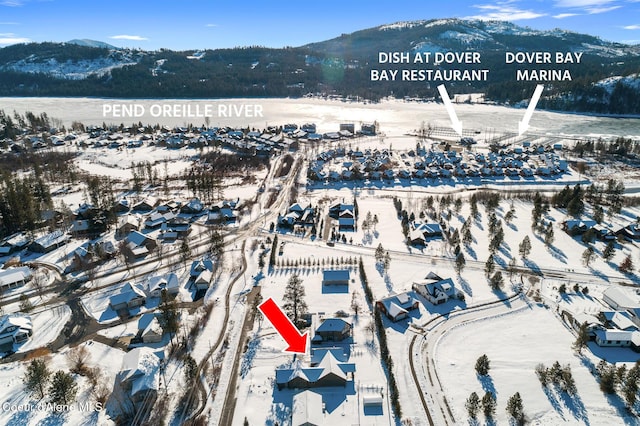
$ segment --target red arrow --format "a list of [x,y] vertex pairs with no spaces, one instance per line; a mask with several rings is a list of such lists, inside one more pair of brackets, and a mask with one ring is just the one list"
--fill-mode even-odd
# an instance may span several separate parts
[[299,331],[272,298],[269,298],[257,307],[273,325],[282,338],[289,344],[288,348],[284,349],[284,352],[301,353],[306,353],[308,332],[301,335]]

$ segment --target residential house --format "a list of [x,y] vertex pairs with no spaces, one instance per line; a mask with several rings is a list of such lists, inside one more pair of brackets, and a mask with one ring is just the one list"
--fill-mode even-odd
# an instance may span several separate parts
[[617,235],[620,235],[627,239],[634,241],[640,240],[640,224],[634,222],[622,228],[617,231]]
[[149,278],[145,284],[145,288],[144,289],[147,297],[151,297],[160,298],[163,290],[166,290],[167,294],[171,296],[177,295],[180,286],[178,278],[175,273],[167,273],[169,274]]
[[326,424],[324,417],[324,411],[323,396],[310,390],[306,390],[293,396],[291,414],[291,426],[322,426]]
[[316,367],[303,367],[302,363],[300,359],[296,360],[291,368],[280,368],[276,369],[276,384],[280,390],[284,388],[305,388],[328,387],[345,387],[348,382],[353,382],[353,376],[355,372],[355,364],[342,362],[338,361],[331,351],[327,351]]
[[595,340],[598,345],[602,347],[630,347],[635,334],[640,336],[640,332],[636,331],[632,332],[630,331],[625,331],[614,329],[600,329],[595,331]]
[[20,233],[16,233],[9,236],[2,240],[0,244],[0,256],[5,256],[21,250],[27,247],[30,243],[30,239],[26,234]]
[[213,276],[214,262],[210,259],[201,259],[193,262],[191,266],[190,277],[197,290],[205,290],[209,288]]
[[414,229],[409,232],[408,239],[409,243],[413,246],[420,247],[424,247],[426,244],[426,240],[423,233],[420,230]]
[[446,302],[451,298],[455,296],[456,292],[454,284],[451,278],[443,279],[431,271],[426,277],[424,281],[414,282],[412,288],[415,291],[426,299],[431,303],[435,305],[441,304]]
[[119,217],[116,232],[116,237],[123,237],[127,235],[133,231],[141,231],[140,222],[141,220],[139,216],[129,214]]
[[32,322],[30,316],[19,314],[8,314],[0,316],[0,345],[4,345],[18,343],[22,343],[29,339],[32,336],[33,330]]
[[20,267],[14,267],[3,270],[0,270],[0,291],[21,286],[27,283],[31,279],[32,275],[30,268],[26,266]]
[[583,234],[597,225],[597,222],[593,220],[565,220],[561,225],[563,230],[572,236],[579,235]]
[[393,294],[383,299],[377,301],[376,304],[377,308],[381,310],[390,319],[395,322],[408,317],[408,314],[410,310],[418,309],[419,305],[418,300],[414,298],[411,292],[402,292],[404,293]]
[[145,256],[149,253],[156,249],[158,244],[156,240],[148,236],[137,231],[133,231],[127,236],[126,241],[127,247],[130,251],[133,258],[136,259],[141,258]]
[[350,279],[350,271],[347,269],[341,269],[337,270],[323,270],[323,279],[322,284],[327,286],[336,285],[340,286],[344,285],[348,286]]
[[159,200],[154,197],[147,197],[133,205],[132,210],[134,211],[145,212],[149,212],[153,210],[159,203]]
[[184,214],[189,214],[191,215],[198,214],[202,213],[204,209],[204,204],[197,198],[193,198],[195,199],[192,199],[183,206],[181,207],[180,212]]
[[157,315],[153,313],[145,313],[139,318],[138,323],[138,332],[136,337],[144,343],[156,343],[161,341],[163,336],[163,330],[158,319]]
[[631,310],[640,307],[640,302],[637,297],[633,297],[631,293],[626,291],[622,288],[617,286],[609,286],[603,293],[603,300],[610,306],[615,310]]
[[156,401],[159,384],[160,359],[151,348],[139,347],[132,350],[124,355],[120,372],[117,374],[116,379],[123,391],[127,393],[130,399],[136,406],[140,404],[144,401]]
[[338,220],[338,227],[340,231],[351,231],[355,230],[356,220],[353,210],[344,210],[340,212]]
[[164,224],[176,218],[177,215],[171,211],[167,211],[165,212],[155,212],[149,215],[146,219],[144,223],[145,229],[158,229]]
[[443,232],[440,223],[420,223],[418,222],[413,224],[413,228],[418,231],[422,233],[425,239],[434,238],[442,238]]
[[207,223],[236,223],[238,215],[237,208],[239,202],[239,198],[235,200],[225,200],[218,203],[212,206],[209,210],[207,219]]
[[319,326],[316,327],[311,342],[317,343],[331,341],[343,341],[351,336],[352,325],[340,318],[327,318],[322,320]]
[[47,253],[52,251],[60,247],[68,242],[70,238],[63,230],[57,230],[34,240],[29,247],[31,251],[42,253]]
[[120,291],[109,299],[109,307],[115,311],[127,310],[135,308],[145,304],[147,296],[144,291],[137,286],[128,282],[120,289]]

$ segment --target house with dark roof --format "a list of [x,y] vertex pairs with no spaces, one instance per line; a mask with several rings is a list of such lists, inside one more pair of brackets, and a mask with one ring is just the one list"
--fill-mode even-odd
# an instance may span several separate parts
[[352,325],[340,318],[328,318],[321,320],[320,324],[315,329],[314,334],[311,340],[314,343],[318,343],[330,341],[343,341],[351,336]]
[[640,240],[640,225],[636,222],[627,225],[616,231],[616,235],[620,235],[629,240],[636,241]]
[[299,388],[304,389],[308,388],[331,387],[345,387],[348,382],[353,382],[353,377],[356,368],[355,364],[351,363],[341,362],[336,359],[332,352],[327,351],[317,365],[313,367],[304,367],[301,360],[297,359],[294,363],[291,368],[280,368],[276,369],[276,384],[279,390],[286,388],[294,389]]
[[593,220],[567,220],[563,221],[561,225],[563,230],[570,235],[574,236],[577,235],[581,235],[585,233],[596,226],[597,222]]

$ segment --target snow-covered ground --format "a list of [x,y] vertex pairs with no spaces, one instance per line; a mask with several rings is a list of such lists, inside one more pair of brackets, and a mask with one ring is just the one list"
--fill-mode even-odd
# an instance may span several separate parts
[[[47,399],[39,401],[31,396],[25,391],[22,379],[26,370],[26,363],[19,362],[0,365],[0,406],[4,407],[0,411],[0,424],[7,425],[41,425],[78,424],[108,425],[115,424],[109,418],[106,411],[95,404],[95,400],[91,395],[92,387],[86,378],[76,374],[72,374],[78,385],[77,402],[70,406],[70,410],[57,413],[47,408]],[[102,376],[101,383],[110,388],[114,382],[115,376],[120,369],[124,352],[96,342],[89,341],[82,344],[89,352],[88,367],[99,367]],[[68,372],[70,367],[66,355],[68,348],[56,354],[45,355],[47,367],[53,372],[60,370]]]
[[[609,398],[601,392],[597,381],[590,371],[598,363],[598,359],[589,355],[577,356],[571,346],[576,337],[565,328],[550,310],[537,305],[502,316],[463,325],[448,332],[438,343],[436,361],[439,375],[450,406],[456,420],[468,419],[464,403],[473,391],[482,397],[486,390],[494,391],[497,399],[496,417],[498,424],[507,424],[506,401],[516,392],[520,393],[527,418],[534,424],[590,424],[595,425],[636,424],[637,418],[629,417],[622,401],[617,397]],[[544,391],[533,369],[541,362],[549,368],[556,360],[562,365],[570,365],[578,390],[577,395],[570,397],[553,390]],[[483,353],[489,357],[491,370],[487,379],[479,379],[474,369],[475,362]]]

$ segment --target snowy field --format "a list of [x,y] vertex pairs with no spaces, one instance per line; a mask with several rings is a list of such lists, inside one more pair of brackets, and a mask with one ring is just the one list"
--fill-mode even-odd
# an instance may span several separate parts
[[[439,341],[435,360],[440,378],[455,418],[460,421],[468,418],[464,403],[472,391],[482,396],[486,390],[493,390],[497,397],[497,424],[507,424],[506,401],[516,392],[520,393],[527,418],[535,425],[565,424],[617,425],[636,424],[637,418],[627,417],[623,402],[617,397],[608,398],[600,391],[598,383],[589,370],[599,363],[597,358],[587,355],[580,357],[576,355],[571,346],[575,338],[548,309],[535,305],[500,317],[478,321],[458,327],[450,331]],[[557,360],[562,365],[570,364],[578,392],[576,396],[569,397],[552,390],[545,392],[533,370],[538,363],[551,366]],[[474,369],[476,359],[485,353],[490,361],[489,379],[479,380]]]

